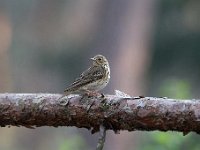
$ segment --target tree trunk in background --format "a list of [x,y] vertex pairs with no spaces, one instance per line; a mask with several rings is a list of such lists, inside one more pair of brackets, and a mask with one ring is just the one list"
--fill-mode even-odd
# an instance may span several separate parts
[[[132,0],[122,1],[118,0],[116,1],[106,1],[104,6],[105,8],[103,13],[105,17],[103,27],[106,28],[102,30],[105,31],[100,35],[101,41],[97,47],[103,49],[105,54],[110,58],[112,58],[110,62],[111,66],[111,84],[109,85],[113,92],[114,89],[118,89],[130,94],[134,92],[134,95],[144,95],[145,91],[145,73],[149,66],[149,62],[151,58],[149,51],[150,51],[153,25],[155,14],[155,0],[148,0],[150,1],[142,0]],[[132,133],[126,132],[121,132],[117,135],[112,132],[108,132],[107,139],[105,145],[105,150],[112,150],[132,149],[136,143]]]
[[[3,92],[11,92],[12,90],[11,70],[10,66],[9,53],[9,48],[11,43],[12,33],[11,24],[7,16],[3,11],[3,3],[0,3],[0,93]],[[1,128],[0,131],[1,135],[4,135],[0,137],[0,149],[13,149],[12,144],[8,144],[8,143],[12,143],[14,140],[14,131],[13,133],[14,128]]]
[[11,89],[11,73],[10,75],[11,68],[10,70],[9,55],[8,57],[9,52],[8,50],[10,46],[11,40],[11,28],[10,23],[8,19],[4,14],[0,12],[0,91],[3,92],[9,92]]

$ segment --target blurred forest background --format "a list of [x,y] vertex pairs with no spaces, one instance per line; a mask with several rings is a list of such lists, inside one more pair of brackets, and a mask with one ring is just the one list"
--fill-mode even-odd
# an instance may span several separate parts
[[[200,87],[198,82],[200,77],[200,0],[117,0],[113,1],[109,0],[42,0],[0,0],[0,92],[32,93],[39,92],[62,93],[65,87],[70,83],[84,70],[89,66],[91,61],[88,59],[97,54],[103,54],[108,58],[111,68],[111,80],[109,84],[102,92],[113,94],[115,89],[121,90],[128,94],[135,96],[141,95],[150,96],[161,96],[184,99],[200,98]],[[49,127],[45,127],[37,128],[33,130],[22,127],[0,128],[0,149],[5,150],[56,150],[92,150],[96,145],[98,134],[91,135],[89,131],[85,129],[78,129],[74,127],[61,127],[57,128]],[[107,138],[105,145],[105,150],[120,150],[124,149],[129,150],[197,150],[200,146],[200,136],[192,133],[186,136],[175,132],[143,132],[139,131],[133,132],[122,131],[116,135],[112,131],[108,131]]]

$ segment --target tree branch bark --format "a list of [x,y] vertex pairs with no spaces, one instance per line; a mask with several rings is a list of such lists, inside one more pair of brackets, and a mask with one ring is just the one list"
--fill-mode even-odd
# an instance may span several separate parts
[[0,127],[9,126],[24,126],[30,128],[45,126],[52,126],[56,127],[61,126],[75,126],[79,128],[84,128],[91,129],[93,133],[99,131],[99,126],[103,125],[106,130],[112,130],[117,131],[122,130],[126,130],[130,131],[139,130],[154,131],[152,130],[169,131],[179,131],[185,134],[192,131],[200,134],[200,100],[177,100],[165,98],[145,97],[131,97],[124,95],[106,95],[103,97],[92,97],[73,95],[62,97],[62,94],[16,94],[4,93],[0,95]]

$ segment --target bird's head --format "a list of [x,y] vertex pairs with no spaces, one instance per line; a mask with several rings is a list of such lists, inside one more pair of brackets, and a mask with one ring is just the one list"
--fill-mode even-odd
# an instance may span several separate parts
[[98,55],[94,56],[93,58],[91,58],[93,61],[93,65],[96,66],[108,65],[108,62],[106,58],[102,55]]

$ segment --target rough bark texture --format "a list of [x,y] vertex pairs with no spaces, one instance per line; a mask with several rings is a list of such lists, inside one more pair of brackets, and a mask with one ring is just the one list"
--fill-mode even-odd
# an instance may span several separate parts
[[61,94],[12,94],[6,93],[4,94],[0,94],[0,126],[3,127],[8,125],[15,126],[23,126],[31,128],[42,126],[52,126],[56,127],[61,126],[75,126],[79,128],[83,128],[92,129],[93,133],[98,131],[100,125],[104,125],[107,131],[108,129],[116,131],[121,130],[126,130],[130,131],[139,130],[154,131],[152,130],[169,131],[179,131],[185,134],[192,131],[200,134],[200,100],[175,100],[166,98],[144,97],[129,97],[117,95],[107,95],[104,97],[92,97],[75,95],[67,96],[60,98]]

